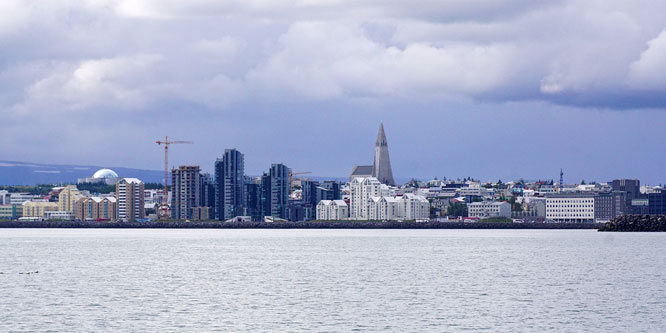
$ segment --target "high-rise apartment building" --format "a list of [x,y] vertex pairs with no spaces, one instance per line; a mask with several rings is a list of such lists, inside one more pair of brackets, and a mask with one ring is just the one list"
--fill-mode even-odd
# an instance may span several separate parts
[[245,199],[244,192],[244,155],[235,149],[226,149],[222,158],[216,160],[215,166],[216,198],[216,217],[220,220],[227,220],[237,216],[242,216],[245,214],[243,204]]
[[213,177],[208,173],[203,173],[200,175],[201,183],[201,206],[209,208],[210,212],[209,213],[213,214],[215,205],[215,182]]
[[192,219],[192,208],[197,207],[201,207],[202,199],[201,194],[202,194],[200,169],[199,166],[181,166],[177,169],[172,169],[172,185],[171,210],[171,217],[174,219]]
[[351,219],[357,219],[362,220],[369,219],[368,206],[368,202],[371,197],[382,197],[381,188],[381,184],[377,178],[371,177],[366,178],[354,178],[350,184],[350,205],[349,210]]
[[287,206],[288,202],[290,189],[289,170],[290,169],[283,164],[280,163],[276,164],[272,164],[271,168],[269,172],[270,178],[270,216],[277,217],[284,219],[288,218]]
[[76,202],[84,197],[79,191],[75,185],[69,185],[62,189],[58,195],[58,207],[59,211],[76,212]]
[[244,194],[245,198],[244,203],[244,207],[245,211],[244,216],[248,216],[254,221],[259,221],[263,219],[262,212],[260,201],[260,184],[255,183],[250,180],[246,180],[244,187]]
[[143,182],[136,178],[123,178],[116,183],[116,208],[117,210],[116,217],[121,220],[126,221],[131,221],[145,218],[144,201],[144,191],[145,187]]
[[271,216],[271,178],[270,174],[265,173],[260,177],[259,192],[259,208],[262,219],[267,216]]

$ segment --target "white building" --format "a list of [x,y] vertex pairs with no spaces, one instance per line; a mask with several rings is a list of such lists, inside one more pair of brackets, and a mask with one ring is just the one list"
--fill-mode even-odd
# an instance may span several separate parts
[[145,218],[144,201],[144,183],[140,180],[136,178],[123,178],[116,183],[116,207],[117,211],[116,218],[124,221],[141,219]]
[[430,205],[428,200],[424,196],[411,193],[396,196],[395,189],[381,183],[374,177],[366,178],[354,178],[350,184],[350,218],[357,220],[408,220],[425,219],[429,218],[430,212]]
[[73,212],[71,211],[46,211],[44,214],[44,218],[47,220],[74,220],[75,216]]
[[475,202],[467,205],[468,207],[468,216],[476,218],[492,218],[496,217],[511,218],[511,205],[506,202]]
[[408,220],[417,220],[425,219],[429,218],[430,214],[430,203],[425,197],[413,194],[408,193],[398,198],[399,213],[398,211],[399,217],[398,218]]
[[88,183],[103,183],[109,185],[114,185],[120,181],[118,174],[114,171],[110,169],[103,168],[103,169],[98,170],[94,173],[92,177],[80,178],[77,180],[77,184]]
[[379,207],[379,214],[381,220],[393,220],[401,218],[400,202],[397,198],[393,197],[382,197]]
[[10,193],[6,190],[0,190],[0,205],[6,205],[10,203],[9,197],[10,199]]
[[595,198],[591,195],[554,195],[546,198],[546,219],[557,222],[580,223],[590,223],[594,221],[595,215]]
[[31,201],[39,199],[39,195],[32,195],[28,193],[10,193],[9,202],[9,204],[15,204],[20,205],[24,203],[25,202]]
[[482,196],[486,194],[486,189],[480,186],[476,185],[471,185],[473,186],[465,187],[461,187],[459,190],[460,195],[463,196]]
[[368,219],[367,212],[368,214],[368,202],[371,197],[377,197],[381,196],[381,184],[376,178],[372,177],[363,178],[357,177],[350,182],[350,219]]
[[344,220],[349,218],[349,208],[346,202],[342,200],[322,200],[317,204],[316,211],[316,220]]

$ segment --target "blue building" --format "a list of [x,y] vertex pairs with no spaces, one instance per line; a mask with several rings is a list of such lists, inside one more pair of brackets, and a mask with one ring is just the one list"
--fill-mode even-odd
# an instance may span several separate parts
[[244,189],[245,180],[244,169],[244,155],[235,149],[226,149],[222,158],[215,161],[215,218],[223,221],[237,216],[241,216],[245,214],[243,205],[245,200]]

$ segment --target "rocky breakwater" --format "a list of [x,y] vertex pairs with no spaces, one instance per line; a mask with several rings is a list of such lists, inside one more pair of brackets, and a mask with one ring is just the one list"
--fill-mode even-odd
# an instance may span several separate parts
[[666,215],[625,215],[616,218],[602,225],[598,230],[599,231],[634,232],[666,232]]

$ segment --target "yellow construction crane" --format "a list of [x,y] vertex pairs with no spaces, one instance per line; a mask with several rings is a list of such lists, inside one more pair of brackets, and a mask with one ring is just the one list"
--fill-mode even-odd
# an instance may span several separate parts
[[165,141],[158,140],[155,142],[159,145],[163,145],[165,154],[164,161],[164,176],[165,174],[164,183],[164,197],[159,209],[159,219],[168,219],[170,216],[170,210],[168,202],[167,203],[168,197],[168,151],[169,145],[174,144],[193,144],[194,142],[190,141],[174,140],[170,140],[167,135],[164,140]]

